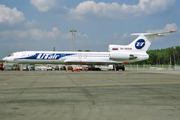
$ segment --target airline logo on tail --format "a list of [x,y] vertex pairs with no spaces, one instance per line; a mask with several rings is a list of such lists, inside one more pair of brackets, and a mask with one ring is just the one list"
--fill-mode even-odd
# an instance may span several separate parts
[[142,49],[145,45],[145,40],[144,39],[140,39],[136,41],[135,46],[136,49]]

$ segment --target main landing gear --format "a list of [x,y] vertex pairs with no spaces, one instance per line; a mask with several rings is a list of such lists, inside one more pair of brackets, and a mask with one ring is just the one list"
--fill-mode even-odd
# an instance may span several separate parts
[[125,71],[125,66],[123,65],[115,65],[116,71],[119,71],[119,69],[122,69],[122,71]]

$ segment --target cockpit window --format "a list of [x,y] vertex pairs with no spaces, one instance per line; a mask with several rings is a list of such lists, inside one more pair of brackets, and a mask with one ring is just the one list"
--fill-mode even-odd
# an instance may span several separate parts
[[9,55],[6,57],[10,57],[15,55],[13,54]]

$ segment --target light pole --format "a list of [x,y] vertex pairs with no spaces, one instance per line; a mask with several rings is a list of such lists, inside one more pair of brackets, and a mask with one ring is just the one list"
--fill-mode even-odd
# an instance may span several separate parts
[[76,51],[76,45],[75,32],[78,32],[74,29],[70,30],[71,33],[72,31],[72,51]]

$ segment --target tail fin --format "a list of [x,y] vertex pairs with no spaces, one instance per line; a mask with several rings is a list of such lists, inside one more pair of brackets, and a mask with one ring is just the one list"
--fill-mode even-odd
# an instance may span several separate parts
[[151,43],[156,36],[160,37],[164,36],[163,34],[176,32],[174,31],[169,31],[169,32],[153,33],[135,33],[130,35],[139,35],[138,38],[137,38],[130,44],[126,46],[122,45],[109,45],[109,50],[110,52],[117,51],[123,51],[123,52],[131,50],[133,51],[146,52],[151,44]]

